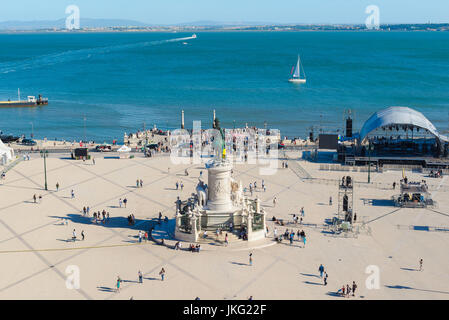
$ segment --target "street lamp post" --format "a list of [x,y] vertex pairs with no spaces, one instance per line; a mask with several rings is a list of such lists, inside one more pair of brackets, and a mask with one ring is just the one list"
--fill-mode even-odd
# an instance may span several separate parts
[[86,116],[85,113],[83,117],[84,125],[84,133],[83,131],[84,135],[84,141],[86,144]]
[[40,153],[41,156],[44,160],[44,167],[45,183],[45,190],[48,190],[47,180],[46,165],[46,159],[48,156],[48,151],[46,150],[41,150]]
[[34,127],[33,122],[30,122],[31,126],[31,138],[35,137],[34,136]]
[[372,141],[368,140],[369,143],[368,148],[368,183],[370,183],[370,173],[371,169],[370,171],[371,165],[371,149],[372,147],[371,142]]

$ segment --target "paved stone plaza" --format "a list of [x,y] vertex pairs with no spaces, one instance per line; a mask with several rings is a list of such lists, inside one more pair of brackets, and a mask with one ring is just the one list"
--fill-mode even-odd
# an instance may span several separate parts
[[[139,244],[137,237],[139,230],[147,231],[151,222],[160,212],[172,219],[175,213],[175,197],[186,198],[194,191],[200,171],[207,175],[207,170],[199,164],[172,165],[168,156],[127,159],[105,159],[96,154],[96,163],[71,160],[64,155],[51,154],[47,161],[48,192],[43,189],[44,181],[43,160],[36,154],[28,161],[22,161],[8,172],[5,180],[0,181],[0,256],[1,262],[0,299],[131,299],[239,299],[247,299],[250,295],[256,299],[346,299],[335,294],[342,285],[357,283],[356,299],[449,299],[449,178],[431,179],[417,173],[405,172],[410,180],[426,180],[438,205],[435,209],[400,209],[391,205],[391,196],[400,191],[391,189],[392,182],[401,180],[402,171],[391,171],[371,174],[372,184],[356,183],[354,190],[354,206],[358,221],[367,223],[356,237],[333,236],[323,227],[325,219],[334,217],[337,211],[338,192],[337,183],[346,172],[320,171],[319,164],[299,161],[300,152],[289,152],[289,169],[279,169],[275,175],[261,176],[257,165],[235,164],[233,177],[245,186],[257,181],[259,188],[255,193],[261,200],[268,217],[291,219],[303,206],[305,210],[304,225],[294,228],[306,231],[307,243],[305,249],[300,242],[276,244],[272,239],[274,224],[269,220],[269,239],[253,243],[241,242],[231,243],[228,247],[204,244],[200,253],[173,250],[150,241]],[[106,210],[111,214],[107,225],[95,224],[81,213],[83,206],[90,206],[90,212]],[[380,271],[379,289],[368,289],[365,284],[367,277],[366,268],[371,265],[378,266]],[[67,289],[67,266],[78,266],[80,271],[80,289]],[[329,276],[327,287],[319,277],[318,268],[322,263]],[[367,182],[367,172],[351,173],[356,182]],[[126,217],[132,213],[136,218],[136,224],[129,227]],[[123,280],[120,292],[115,291],[117,275]],[[128,198],[127,208],[119,207],[119,198]],[[159,272],[163,266],[166,271],[165,281],[160,281]],[[41,203],[34,203],[33,194],[42,195]],[[183,191],[175,189],[176,181],[184,183]],[[253,252],[253,266],[248,266],[248,254]],[[138,270],[144,274],[143,284],[138,283]],[[136,188],[136,179],[143,179],[143,188]],[[70,241],[75,228],[79,241]],[[418,271],[420,258],[424,260],[423,271]],[[263,178],[267,191],[259,190]],[[429,226],[429,231],[420,230],[416,226]],[[278,232],[283,233],[286,227],[277,226]],[[56,193],[55,186],[58,181],[61,188]],[[87,237],[80,241],[82,229]],[[328,205],[330,195],[333,199],[333,206]],[[277,205],[273,206],[273,197],[277,197]],[[68,225],[63,224],[63,218],[67,218]],[[183,174],[188,167],[189,177]],[[76,198],[70,197],[72,188]]]

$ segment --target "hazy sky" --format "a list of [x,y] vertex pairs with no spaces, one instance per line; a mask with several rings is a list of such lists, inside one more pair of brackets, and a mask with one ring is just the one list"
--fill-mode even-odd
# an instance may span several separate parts
[[377,5],[380,9],[380,23],[429,22],[449,22],[449,0],[304,0],[0,0],[0,21],[13,20],[53,20],[65,17],[65,9],[67,5],[75,4],[79,6],[82,18],[109,18],[130,19],[148,23],[161,24],[177,23],[206,20],[236,22],[242,21],[257,22],[302,23],[364,23],[367,16],[364,9],[369,5]]

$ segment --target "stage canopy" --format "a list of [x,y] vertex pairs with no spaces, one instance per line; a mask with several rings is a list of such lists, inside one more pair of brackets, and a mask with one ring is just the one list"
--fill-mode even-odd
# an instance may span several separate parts
[[363,142],[370,133],[375,130],[382,127],[395,126],[397,125],[402,126],[404,125],[422,128],[428,131],[438,139],[444,142],[449,142],[449,138],[440,134],[435,127],[422,113],[407,107],[390,107],[374,113],[364,124],[360,132],[360,141]]

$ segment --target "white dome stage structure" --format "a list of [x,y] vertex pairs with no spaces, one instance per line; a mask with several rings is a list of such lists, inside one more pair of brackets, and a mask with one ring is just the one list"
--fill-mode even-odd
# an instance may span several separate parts
[[371,132],[380,128],[394,128],[398,127],[419,128],[426,130],[436,137],[441,142],[449,142],[449,138],[439,133],[435,127],[422,113],[407,107],[389,107],[373,114],[364,124],[360,132],[360,142],[363,143]]

